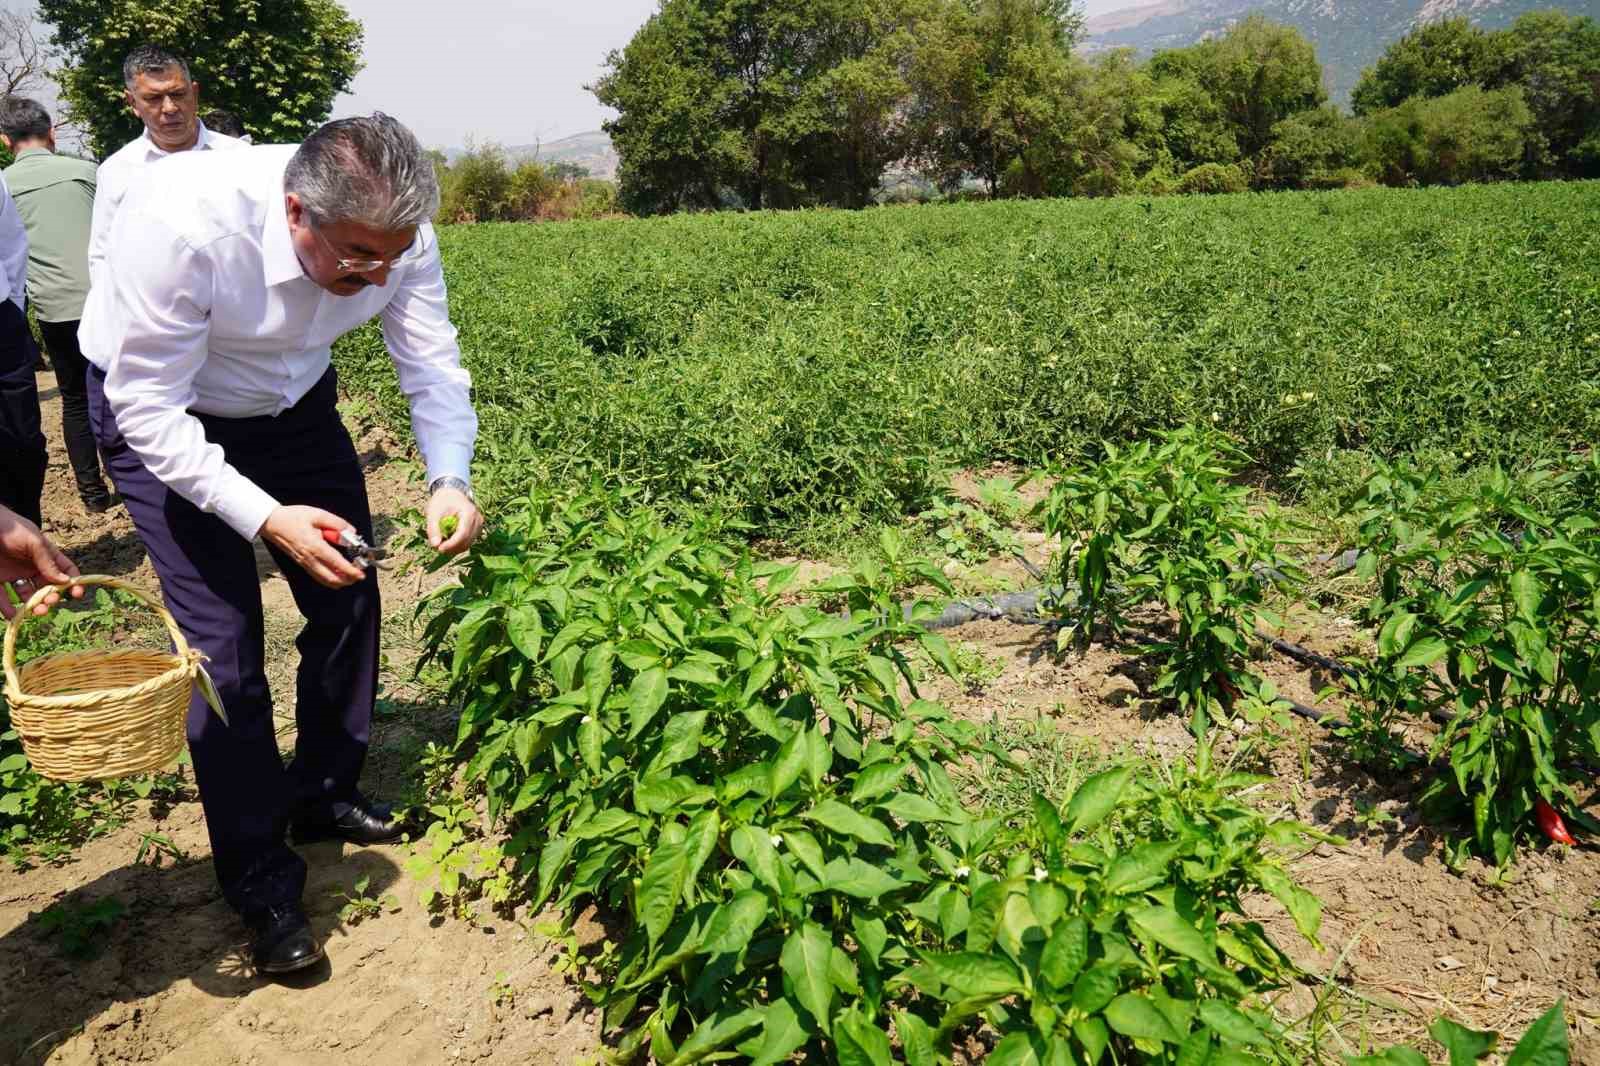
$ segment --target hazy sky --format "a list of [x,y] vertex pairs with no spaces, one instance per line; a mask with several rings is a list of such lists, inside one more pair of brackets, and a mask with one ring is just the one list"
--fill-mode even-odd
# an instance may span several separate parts
[[[523,145],[597,129],[609,114],[583,86],[598,77],[608,51],[623,47],[658,5],[649,0],[341,0],[365,28],[364,67],[351,89],[334,104],[334,117],[383,109],[406,123],[431,147],[460,147],[469,139]],[[1131,6],[1149,0],[1085,0],[1089,15]],[[32,0],[0,0],[0,7],[31,10]]]
[[[658,5],[654,0],[533,0],[341,0],[365,28],[364,67],[349,93],[335,102],[334,116],[384,109],[406,123],[431,147],[460,147],[469,136],[509,144],[529,144],[596,129],[609,114],[582,86],[598,77],[607,51],[623,47]],[[1150,0],[1090,0],[1084,5],[1090,14],[1127,7]]]

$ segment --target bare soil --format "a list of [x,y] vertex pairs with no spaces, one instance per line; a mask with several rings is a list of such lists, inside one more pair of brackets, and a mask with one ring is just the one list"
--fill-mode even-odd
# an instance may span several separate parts
[[[246,932],[221,900],[212,876],[200,808],[192,795],[86,846],[66,865],[0,874],[0,1062],[82,1064],[340,1063],[381,1056],[384,1062],[570,1063],[598,1056],[597,1020],[575,988],[551,968],[554,953],[526,915],[474,925],[428,915],[416,902],[419,885],[403,871],[406,849],[309,848],[308,907],[330,962],[294,984],[262,980],[249,972]],[[1425,1025],[1441,1011],[1469,1025],[1517,1034],[1559,997],[1567,997],[1575,1063],[1600,1063],[1600,852],[1593,847],[1530,850],[1504,881],[1476,862],[1458,875],[1445,866],[1439,833],[1412,810],[1416,776],[1377,778],[1347,764],[1321,727],[1299,719],[1260,752],[1274,779],[1256,798],[1265,806],[1350,838],[1345,847],[1321,846],[1293,862],[1296,876],[1324,900],[1321,950],[1304,943],[1275,902],[1259,898],[1248,905],[1313,978],[1284,993],[1281,1016],[1305,1019],[1327,1061],[1397,1040],[1428,1048]],[[923,691],[972,721],[1044,724],[1098,756],[1123,752],[1178,759],[1194,749],[1185,722],[1147,696],[1151,675],[1127,648],[1099,645],[1060,656],[1047,628],[983,620],[946,633],[989,664],[984,681],[932,680]],[[407,620],[422,583],[384,574],[387,610],[385,692],[364,788],[381,796],[406,780],[423,739],[450,732],[447,716],[408,688]],[[126,515],[84,516],[59,445],[54,387],[40,377],[53,451],[46,510],[54,534],[86,571],[110,571],[156,587]],[[115,895],[130,907],[96,960],[70,963],[32,920],[53,901],[88,902]],[[285,746],[292,740],[293,636],[298,624],[284,584],[262,554],[262,579],[277,660],[273,677]],[[374,506],[389,521],[419,497],[379,433],[362,438]],[[1294,618],[1288,637],[1330,656],[1357,647],[1364,638],[1341,614],[1337,588],[1326,609]],[[395,894],[400,907],[354,925],[341,921],[335,894],[366,875],[371,895]],[[1258,664],[1288,697],[1310,705],[1328,678],[1276,655]],[[184,862],[134,863],[144,832],[162,832],[190,856]],[[986,569],[1008,588],[1030,583],[1009,560]],[[1370,829],[1357,820],[1358,803],[1391,813],[1395,820]],[[823,564],[806,564],[807,585],[833,572]],[[1034,536],[1028,553],[1040,562],[1050,547]],[[987,471],[957,484],[969,493]]]

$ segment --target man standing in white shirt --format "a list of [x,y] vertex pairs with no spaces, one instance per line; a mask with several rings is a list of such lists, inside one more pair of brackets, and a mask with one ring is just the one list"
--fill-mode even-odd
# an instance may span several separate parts
[[[109,294],[95,292],[106,260],[107,246],[116,215],[130,185],[150,164],[185,151],[205,151],[245,147],[239,140],[208,129],[198,117],[200,84],[192,80],[185,59],[163,48],[148,44],[135,47],[124,60],[125,100],[144,125],[143,133],[103,161],[98,168],[87,262],[91,281],[90,303]],[[91,364],[106,370],[114,339],[97,334],[92,323],[105,320],[105,316],[86,312],[78,333],[81,351]]]
[[49,452],[41,428],[41,415],[35,375],[38,354],[24,315],[28,246],[23,220],[5,182],[0,179],[0,503],[36,525],[41,524],[41,503]]
[[[254,931],[256,967],[269,974],[299,969],[322,957],[300,905],[306,865],[284,840],[339,839],[360,845],[396,839],[404,829],[389,811],[357,792],[376,692],[381,617],[375,572],[354,566],[324,538],[352,528],[370,543],[374,535],[362,473],[350,436],[339,419],[330,345],[340,336],[377,316],[411,408],[413,428],[428,471],[427,537],[443,553],[457,553],[473,543],[482,521],[467,484],[477,425],[453,327],[431,219],[440,195],[431,162],[407,128],[382,114],[328,123],[302,144],[180,155],[149,169],[129,189],[112,230],[105,269],[107,319],[93,325],[115,339],[107,372],[89,371],[90,415],[110,473],[152,558],[170,608],[190,643],[205,653],[230,723],[224,724],[197,698],[187,719],[190,747],[221,889]],[[298,639],[296,751],[287,769],[279,758],[266,679],[262,607],[251,540],[259,535],[276,559],[307,622]],[[440,523],[453,514],[459,527],[445,538]]]

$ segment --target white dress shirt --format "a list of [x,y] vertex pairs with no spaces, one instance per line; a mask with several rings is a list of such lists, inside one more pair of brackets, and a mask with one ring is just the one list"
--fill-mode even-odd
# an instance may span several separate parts
[[[94,290],[105,262],[110,235],[115,216],[130,186],[149,164],[181,153],[167,152],[155,144],[147,130],[101,163],[97,171],[95,196],[88,254],[88,264],[91,286],[88,302],[95,300]],[[104,371],[109,365],[111,339],[80,325],[79,337],[80,347],[87,359]],[[189,151],[193,152],[244,147],[238,139],[208,129],[199,121],[197,142]],[[86,307],[84,321],[92,318]]]
[[295,146],[261,146],[226,152],[184,153],[147,170],[129,189],[114,224],[105,269],[112,296],[105,321],[94,324],[114,339],[105,390],[124,438],[156,478],[203,510],[218,515],[245,538],[254,537],[278,501],[226,462],[221,447],[207,442],[202,425],[190,412],[233,418],[278,414],[297,403],[328,370],[333,341],[378,315],[403,391],[410,401],[413,429],[431,480],[448,474],[467,479],[478,426],[453,327],[448,318],[446,291],[433,227],[420,226],[417,243],[384,283],[350,296],[336,296],[309,280],[291,243],[282,180]]
[[20,309],[25,309],[26,275],[28,256],[28,243],[23,221],[4,179],[0,176],[0,299],[10,299]]

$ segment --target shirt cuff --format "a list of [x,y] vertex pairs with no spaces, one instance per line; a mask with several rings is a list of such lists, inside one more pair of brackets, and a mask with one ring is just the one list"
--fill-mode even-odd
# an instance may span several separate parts
[[266,520],[279,505],[275,498],[241,475],[238,480],[217,493],[212,510],[232,528],[247,540],[255,540]]
[[427,472],[426,483],[430,485],[440,477],[451,476],[460,478],[471,484],[470,470],[472,454],[472,448],[453,445],[441,445],[435,447],[427,457]]

